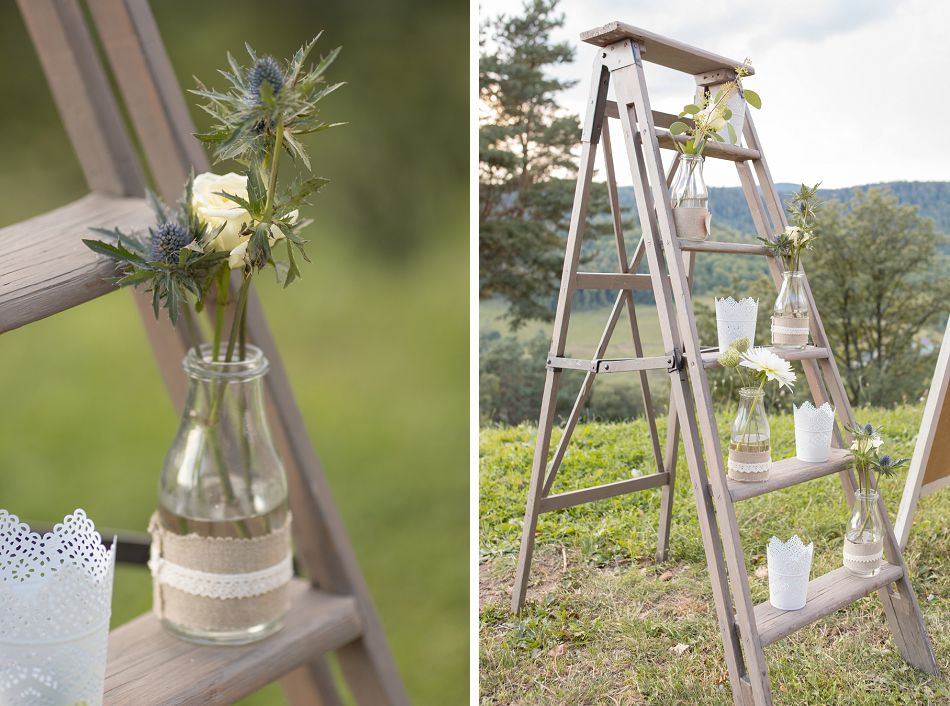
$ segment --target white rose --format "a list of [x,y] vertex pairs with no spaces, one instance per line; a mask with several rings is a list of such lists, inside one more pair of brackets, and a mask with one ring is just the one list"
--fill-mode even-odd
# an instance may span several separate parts
[[250,217],[246,210],[234,202],[218,194],[225,192],[247,200],[247,176],[231,173],[219,175],[208,172],[196,176],[193,183],[192,206],[199,218],[207,224],[211,232],[215,232],[219,227],[223,229],[209,244],[212,250],[231,251],[250,236],[240,236],[243,225],[250,222]]
[[[242,269],[247,263],[247,259],[246,254],[250,236],[245,236],[238,245],[231,249],[228,260],[230,269]],[[277,225],[272,225],[270,230],[269,243],[272,248],[279,241],[286,237]],[[298,211],[294,210],[284,219],[292,224],[297,222],[298,217]]]

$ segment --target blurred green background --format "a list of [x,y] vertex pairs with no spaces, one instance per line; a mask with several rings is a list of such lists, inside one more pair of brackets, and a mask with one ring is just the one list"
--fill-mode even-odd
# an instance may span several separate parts
[[[324,28],[318,52],[344,45],[329,78],[350,83],[323,103],[324,116],[350,125],[315,136],[309,143],[316,174],[333,179],[307,215],[316,219],[308,232],[312,260],[301,282],[282,292],[264,275],[258,286],[316,448],[321,457],[413,702],[420,704],[463,704],[468,694],[468,87],[468,3],[409,0],[338,3],[164,0],[151,3],[181,85],[191,88],[194,75],[217,87],[226,52],[242,53],[245,39],[260,52],[283,57]],[[100,526],[144,530],[154,506],[159,469],[178,422],[144,338],[130,294],[122,291],[1,337],[0,387],[6,409],[0,429],[0,504],[27,521],[54,521],[81,505]],[[79,198],[87,190],[14,2],[0,4],[0,45],[6,109],[0,115],[2,226]],[[114,622],[121,623],[150,608],[150,586],[144,568],[121,568],[115,587]],[[285,703],[279,688],[273,685],[244,702],[259,706]],[[197,126],[206,127],[203,113],[191,107]]]

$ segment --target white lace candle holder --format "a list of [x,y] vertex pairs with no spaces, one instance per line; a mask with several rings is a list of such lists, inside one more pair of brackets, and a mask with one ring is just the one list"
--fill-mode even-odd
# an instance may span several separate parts
[[719,351],[724,351],[736,340],[743,338],[748,338],[750,347],[754,345],[758,301],[748,297],[737,301],[731,296],[727,298],[715,300]]
[[767,553],[769,588],[769,601],[773,607],[782,610],[799,610],[805,606],[813,553],[813,543],[805,545],[797,535],[793,535],[786,543],[773,536],[767,545]]
[[829,459],[835,415],[834,409],[826,402],[817,408],[810,402],[806,401],[800,407],[793,406],[796,447],[796,456],[799,460],[807,462],[823,462]]
[[0,704],[7,706],[67,706],[79,704],[102,706],[115,557],[115,540],[110,550],[103,546],[98,532],[83,510],[78,509],[46,535],[40,535],[5,510],[0,510]]

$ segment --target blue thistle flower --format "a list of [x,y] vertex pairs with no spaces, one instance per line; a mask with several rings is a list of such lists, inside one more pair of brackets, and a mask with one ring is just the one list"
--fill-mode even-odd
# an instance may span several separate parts
[[872,424],[868,423],[864,425],[864,432],[869,435],[874,433],[874,428]]
[[279,64],[273,57],[266,56],[258,59],[250,70],[247,81],[249,94],[256,101],[260,101],[260,90],[261,86],[265,81],[271,86],[273,94],[276,96],[281,89],[284,81],[284,76]]
[[881,456],[879,460],[879,464],[884,467],[890,466],[892,462],[892,458],[886,454]]
[[159,225],[152,235],[150,250],[152,260],[168,264],[173,264],[177,262],[179,257],[179,251],[193,240],[192,236],[184,226],[171,222],[166,222]]

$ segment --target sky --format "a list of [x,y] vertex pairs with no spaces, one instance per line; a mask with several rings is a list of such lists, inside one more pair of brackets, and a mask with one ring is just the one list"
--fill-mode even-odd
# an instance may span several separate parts
[[[585,104],[594,49],[577,38],[582,31],[617,20],[738,60],[749,58],[756,72],[743,83],[761,96],[763,108],[752,113],[775,182],[815,183],[834,188],[896,180],[950,180],[950,150],[944,138],[950,123],[950,94],[945,85],[950,72],[950,2],[927,0],[731,0],[716,3],[691,0],[631,0],[621,3],[609,0],[562,0],[560,7],[567,22],[554,38],[571,42],[576,47],[575,61],[552,72],[558,77],[579,82],[559,97],[566,109],[581,115]],[[646,63],[645,70],[653,109],[677,114],[692,98],[694,86],[692,78]],[[739,185],[733,165],[709,159],[704,173],[708,184],[719,186]],[[521,6],[511,0],[480,0],[481,19],[515,11]],[[629,170],[620,169],[623,144],[616,120],[611,128],[619,183],[630,184]],[[664,150],[665,160],[674,154]]]

